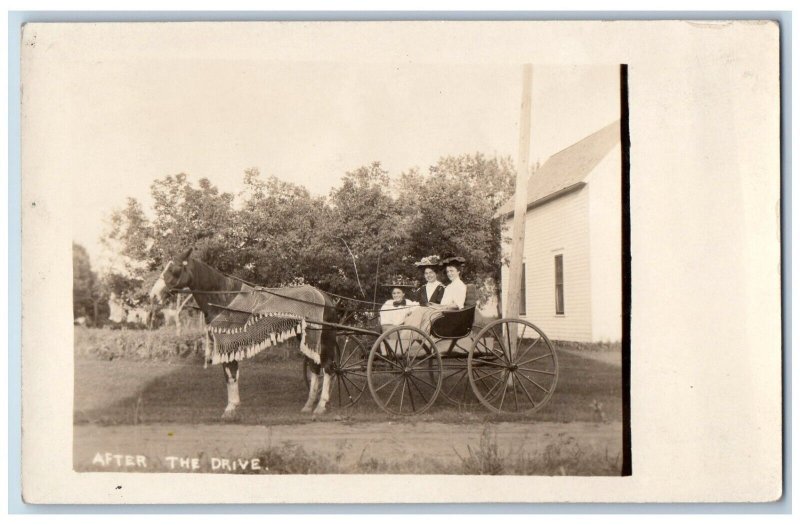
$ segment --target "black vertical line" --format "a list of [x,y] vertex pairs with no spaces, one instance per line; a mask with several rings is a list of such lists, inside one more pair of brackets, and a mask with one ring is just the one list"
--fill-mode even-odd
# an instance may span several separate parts
[[622,347],[621,351],[622,393],[622,476],[632,476],[632,468],[630,407],[631,337],[631,251],[630,247],[631,237],[630,208],[630,141],[628,87],[628,64],[620,64],[620,100],[621,114],[620,118],[621,162],[621,208],[622,262],[621,266],[622,276]]

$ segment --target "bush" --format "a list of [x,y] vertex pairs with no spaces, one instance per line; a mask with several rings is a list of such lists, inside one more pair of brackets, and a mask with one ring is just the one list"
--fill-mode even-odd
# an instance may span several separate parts
[[203,362],[205,333],[201,330],[186,331],[180,335],[175,334],[175,328],[163,328],[156,330],[113,330],[109,328],[95,329],[76,326],[74,330],[75,355],[109,360],[122,359],[139,360],[161,360],[184,359]]

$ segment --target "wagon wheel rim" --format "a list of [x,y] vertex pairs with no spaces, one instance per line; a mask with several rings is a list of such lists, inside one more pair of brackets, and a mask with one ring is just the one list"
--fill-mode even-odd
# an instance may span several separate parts
[[433,405],[441,388],[442,380],[442,360],[437,348],[428,335],[414,327],[400,326],[392,329],[381,335],[372,347],[367,366],[367,381],[373,398],[380,408],[386,412],[394,415],[407,416],[423,413]]
[[337,336],[336,345],[336,351],[333,366],[334,371],[332,389],[329,397],[340,408],[346,408],[352,406],[359,400],[366,388],[367,384],[366,368],[368,356],[366,347],[357,336],[348,334]]
[[491,411],[500,414],[530,414],[541,410],[551,398],[556,387],[559,375],[557,355],[552,344],[543,332],[530,322],[519,319],[498,319],[482,329],[471,348],[467,362],[468,373],[473,392],[480,402]]

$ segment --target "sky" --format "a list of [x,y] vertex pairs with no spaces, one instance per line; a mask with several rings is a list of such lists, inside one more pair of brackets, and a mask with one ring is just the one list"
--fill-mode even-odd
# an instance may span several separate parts
[[[321,63],[244,60],[153,59],[95,60],[85,59],[69,63],[70,81],[60,86],[63,111],[56,140],[65,141],[69,154],[58,160],[66,175],[74,180],[72,200],[74,240],[86,247],[94,263],[101,254],[100,238],[112,209],[123,207],[128,196],[150,205],[149,188],[154,179],[184,171],[195,181],[204,176],[223,191],[239,193],[245,168],[256,167],[263,173],[306,186],[315,195],[327,194],[345,172],[379,160],[393,177],[415,166],[425,170],[442,156],[478,152],[516,158],[519,145],[519,117],[522,83],[522,66]],[[619,118],[618,66],[533,66],[531,163],[544,162],[548,157]]]

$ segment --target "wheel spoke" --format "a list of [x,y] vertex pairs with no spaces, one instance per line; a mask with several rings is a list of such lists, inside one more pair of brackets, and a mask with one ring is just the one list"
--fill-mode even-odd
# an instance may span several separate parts
[[537,406],[535,402],[528,391],[523,382],[519,381],[518,382],[520,386],[523,390],[534,408]]
[[393,377],[394,378],[390,378],[389,380],[379,387],[374,389],[374,390],[376,393],[387,386],[388,385],[397,380]]
[[350,387],[347,386],[347,380],[348,382],[347,376],[342,376],[342,386],[344,387],[344,391],[347,392],[347,399],[351,399],[349,400],[355,399],[353,398],[353,394],[354,393],[350,392]]
[[520,376],[528,381],[546,393],[549,393],[549,390],[546,389],[530,378],[523,374],[520,374]]
[[[503,373],[506,369],[505,367],[498,370],[495,370],[491,372],[485,372],[484,370],[480,370],[480,372],[484,374],[483,378],[494,376],[498,374]],[[474,369],[475,372],[479,371],[477,370],[479,369]]]
[[345,382],[345,386],[347,382],[351,382],[349,383],[355,388],[358,393],[362,392],[364,390],[365,384],[362,384],[362,386],[360,386],[354,382],[349,378],[345,375],[346,376],[342,376]]
[[488,400],[491,396],[491,395],[498,386],[504,382],[501,380],[500,380],[495,383],[495,384],[486,394],[484,397]]
[[341,383],[342,382],[341,378],[342,377],[337,375],[337,395],[339,406],[340,407],[342,406],[341,397],[342,392]]
[[549,357],[553,355],[552,353],[530,359],[523,362],[518,363],[517,365],[518,367],[544,358]]
[[[412,367],[420,351],[428,354],[425,348],[424,340],[412,339],[409,345],[408,352],[408,368]],[[419,349],[414,349],[414,343],[419,343]],[[432,351],[431,353],[428,355],[432,355]]]
[[[401,356],[405,356],[406,353],[404,348],[403,345],[402,337],[398,331],[396,334],[394,351],[396,358],[398,355]],[[398,347],[399,349],[399,354],[398,353]]]
[[497,344],[500,348],[500,350],[496,350],[494,344],[490,347],[484,344],[485,351],[480,353],[488,357],[492,357],[496,359],[503,359],[502,345],[498,342]]
[[507,367],[504,365],[500,364],[495,361],[487,361],[477,358],[473,358],[473,362],[481,364],[495,367],[499,367],[504,369]]
[[464,369],[462,368],[456,368],[454,372],[450,373],[450,374],[443,377],[443,381],[460,373],[464,372]]
[[392,366],[396,368],[398,368],[402,370],[402,367],[395,361],[390,360],[376,352],[375,355],[377,357],[388,363]]
[[476,341],[475,346],[477,349],[478,345],[482,345],[486,350],[485,352],[478,352],[481,353],[492,353],[485,341],[485,337],[484,339],[480,339]]
[[506,325],[506,335],[508,346],[508,352],[507,359],[509,363],[514,359],[514,355],[512,354],[513,350],[513,345],[511,339],[511,334],[512,326],[510,323]]
[[399,408],[399,412],[402,413],[402,409],[403,405],[404,395],[406,387],[406,376],[403,376],[402,386],[400,400]]
[[416,377],[415,375],[415,379],[427,385],[435,390],[436,390],[436,386],[425,380],[420,377]]
[[346,359],[342,363],[340,367],[344,368],[357,353],[361,353],[358,351],[361,350],[357,345],[356,348],[348,354]]
[[[435,357],[435,353],[431,352],[430,354],[425,357],[426,358],[422,360],[417,363],[417,367],[418,366],[432,358]],[[413,366],[413,361],[408,365],[411,369]]]
[[531,349],[535,346],[541,341],[542,341],[542,337],[536,337],[533,341],[526,349],[526,351]]
[[503,381],[502,379],[503,387],[503,388],[500,401],[499,409],[502,410],[502,408],[505,397],[507,391],[508,383],[508,377],[507,375]]
[[409,379],[410,376],[406,376],[406,383],[408,384],[409,396],[409,400],[411,404],[412,408],[412,412],[416,412],[416,410],[413,398],[413,393]]
[[399,380],[394,381],[397,383],[395,387],[392,391],[389,396],[385,402],[385,405],[388,406],[397,389],[401,383],[404,377],[405,376],[400,376]]
[[495,353],[493,349],[492,348],[492,353],[493,353],[499,357],[500,357],[507,363],[509,362],[508,361],[505,356],[509,353],[508,352],[504,345],[503,346],[502,337],[498,337],[495,328],[495,326],[492,326],[492,332],[495,336],[495,338],[502,349],[502,355],[499,355]]
[[555,372],[528,368],[518,367],[518,370],[522,370],[526,371],[533,372],[555,376]]
[[[489,389],[489,387],[486,383],[485,379],[489,376],[488,375],[480,376],[479,377],[478,370],[473,370],[473,372],[475,376],[477,381],[479,381],[483,384],[485,388]],[[498,372],[498,373],[503,371],[502,370]]]
[[523,352],[517,355],[520,358],[528,353],[527,352],[534,348],[542,339],[543,338],[539,337],[534,340],[534,342],[527,346]]
[[458,386],[466,376],[467,372],[466,370],[462,370],[463,374],[461,378],[456,380],[454,385],[445,393],[448,397]]
[[519,411],[518,399],[517,392],[516,383],[513,372],[509,376],[511,379],[514,398],[515,411]]
[[462,391],[461,399],[462,405],[466,405],[467,395],[468,390],[470,390],[467,386],[468,382],[469,383],[468,379],[469,379],[467,375],[465,374],[466,383],[463,388]]
[[356,375],[364,377],[366,377],[366,375],[365,374],[361,372],[361,368],[353,368],[349,367],[346,369],[341,369],[342,374],[349,374]]
[[419,394],[425,402],[427,406],[428,402],[429,404],[429,401],[422,392],[418,385],[415,382],[416,378],[412,377],[414,376],[409,376],[410,384],[414,386],[417,390]]

